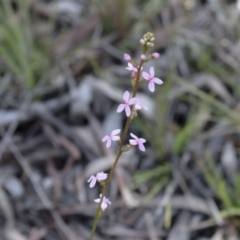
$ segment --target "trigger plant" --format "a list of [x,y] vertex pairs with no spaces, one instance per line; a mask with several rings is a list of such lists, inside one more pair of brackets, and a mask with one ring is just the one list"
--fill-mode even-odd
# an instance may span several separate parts
[[[142,49],[142,53],[138,63],[134,62],[129,54],[125,53],[123,57],[127,63],[127,67],[125,69],[131,71],[130,79],[132,86],[132,92],[125,91],[123,95],[123,101],[116,110],[119,113],[125,112],[127,119],[123,130],[119,129],[113,130],[110,134],[103,137],[102,141],[106,143],[107,148],[111,147],[111,141],[118,141],[119,145],[115,160],[109,174],[106,174],[103,172],[96,173],[96,175],[92,175],[88,180],[90,188],[93,188],[98,181],[102,187],[102,191],[99,197],[94,200],[98,205],[89,240],[93,240],[96,229],[98,222],[102,215],[109,205],[111,205],[111,201],[106,197],[107,190],[113,175],[114,171],[122,153],[127,151],[133,147],[137,147],[141,151],[145,151],[145,147],[144,145],[146,141],[144,138],[138,137],[132,133],[128,133],[129,127],[133,119],[137,116],[137,112],[141,110],[145,111],[148,108],[137,97],[138,87],[140,83],[148,82],[148,88],[150,92],[154,92],[155,88],[155,84],[159,85],[163,84],[163,81],[155,76],[155,71],[153,66],[150,67],[149,72],[143,71],[144,64],[152,59],[156,59],[160,57],[158,53],[151,53],[151,50],[154,45],[154,37],[152,33],[148,32],[143,37],[140,41]],[[125,141],[128,134],[132,137],[129,141],[129,144],[125,145]]]

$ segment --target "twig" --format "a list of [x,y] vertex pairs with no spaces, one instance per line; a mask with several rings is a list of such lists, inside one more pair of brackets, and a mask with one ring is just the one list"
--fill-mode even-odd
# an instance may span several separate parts
[[[10,141],[12,136],[14,133],[19,123],[19,118],[13,118],[9,127],[3,138],[1,143],[0,144],[0,161],[2,158],[2,154],[3,156],[4,149]],[[27,95],[19,111],[19,113],[21,113],[21,111],[25,111],[26,107],[27,109],[31,101],[32,97],[30,94],[28,95]],[[4,113],[3,113],[1,117],[1,110],[0,113],[0,127],[6,126],[4,125],[6,124],[1,124],[2,120],[4,123],[4,117],[6,117]],[[21,115],[23,115],[22,114],[18,114]],[[4,112],[6,112],[5,110]]]
[[6,126],[10,124],[16,124],[30,120],[34,117],[34,116],[33,112],[47,110],[51,112],[56,111],[68,105],[71,101],[71,96],[68,94],[61,97],[57,98],[41,103],[34,103],[30,105],[29,106],[29,102],[25,103],[19,110],[6,110],[8,111],[1,110],[0,113],[0,126]]
[[153,220],[153,216],[148,212],[147,211],[144,215],[145,220],[147,227],[148,232],[150,240],[158,240],[157,232],[154,226]]

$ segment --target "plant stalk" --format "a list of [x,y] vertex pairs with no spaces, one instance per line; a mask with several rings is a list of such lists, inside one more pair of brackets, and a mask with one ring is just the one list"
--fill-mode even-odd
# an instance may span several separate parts
[[[93,240],[94,235],[96,230],[97,224],[100,218],[99,215],[101,210],[101,206],[103,199],[106,194],[106,192],[112,177],[117,164],[123,151],[122,150],[127,133],[128,130],[131,122],[131,117],[130,115],[127,119],[123,133],[121,139],[119,148],[113,165],[107,178],[105,186],[103,188],[101,197],[94,220],[92,228],[91,233],[89,240]],[[132,97],[135,97],[136,95],[139,83],[141,71],[142,66],[144,62],[142,59],[139,65],[135,84],[133,90]]]

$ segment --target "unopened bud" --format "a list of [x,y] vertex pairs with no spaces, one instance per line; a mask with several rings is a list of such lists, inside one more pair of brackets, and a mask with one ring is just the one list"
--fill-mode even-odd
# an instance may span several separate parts
[[143,52],[145,53],[153,47],[154,45],[153,43],[155,39],[153,33],[149,32],[147,32],[140,41],[140,42],[142,45]]
[[132,61],[131,60],[131,56],[130,55],[125,53],[124,56],[124,60],[128,62]]
[[146,58],[146,57],[143,53],[141,56],[142,61],[143,60],[147,59]]
[[141,39],[140,42],[141,45],[145,45],[145,43],[144,39]]
[[156,59],[159,58],[160,54],[159,56],[159,53],[155,52],[154,53],[153,52],[151,56],[153,56],[151,57]]

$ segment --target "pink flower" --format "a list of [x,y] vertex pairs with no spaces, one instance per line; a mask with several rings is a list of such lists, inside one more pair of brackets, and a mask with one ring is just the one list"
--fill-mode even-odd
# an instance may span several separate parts
[[123,111],[125,108],[126,116],[129,117],[131,113],[131,110],[129,106],[135,103],[136,99],[137,98],[131,98],[130,100],[130,93],[127,91],[125,91],[123,95],[123,97],[124,103],[119,105],[117,109],[117,111],[118,113]]
[[155,52],[156,53],[152,53],[152,58],[156,58],[155,59],[159,58],[160,54],[159,56],[159,53]]
[[148,109],[140,100],[136,98],[135,105],[135,109],[139,110],[143,108],[146,110],[148,110]]
[[[108,207],[106,206],[111,205],[111,203],[108,198],[107,199],[104,195],[103,200],[101,204],[101,208],[103,211]],[[101,199],[102,193],[101,195],[100,193],[100,198],[93,200],[98,203],[102,200]]]
[[136,66],[135,68],[132,63],[128,62],[128,67],[125,69],[132,71],[132,74],[137,73],[138,70]]
[[135,139],[131,139],[129,140],[130,144],[136,146],[134,145],[138,145],[140,150],[143,151],[145,151],[145,148],[143,144],[144,142],[145,144],[146,140],[142,138],[138,138],[138,137],[131,133],[129,134]]
[[111,141],[116,141],[120,140],[120,137],[118,136],[114,136],[118,134],[119,134],[121,130],[120,129],[116,129],[112,131],[111,134],[112,135],[107,135],[103,137],[102,142],[103,142],[107,141],[106,146],[108,149],[111,145]]
[[147,81],[149,82],[148,87],[151,92],[154,92],[155,88],[155,83],[160,85],[164,83],[163,82],[161,79],[157,78],[155,78],[155,72],[153,67],[150,68],[150,73],[144,72],[142,74],[143,78]]
[[125,53],[124,56],[124,60],[128,62],[132,61],[131,60],[131,56],[130,55]]
[[89,187],[92,188],[94,187],[97,181],[103,181],[107,179],[108,174],[107,174],[103,172],[100,172],[95,175],[95,176],[93,175],[89,178],[87,182],[91,182],[90,183]]
[[146,57],[143,53],[141,56],[142,61],[143,60],[147,59],[146,58]]

